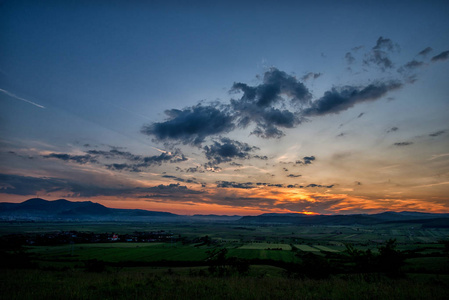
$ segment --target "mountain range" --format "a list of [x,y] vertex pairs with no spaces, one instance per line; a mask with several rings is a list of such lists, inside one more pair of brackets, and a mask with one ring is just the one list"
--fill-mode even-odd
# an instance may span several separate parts
[[95,221],[135,221],[158,222],[233,222],[250,225],[273,224],[318,225],[372,225],[390,223],[413,223],[420,224],[424,227],[449,227],[449,214],[442,214],[415,212],[386,212],[375,214],[326,215],[308,215],[296,213],[281,214],[277,213],[269,213],[253,216],[196,215],[192,216],[179,215],[167,212],[152,211],[137,209],[123,209],[109,208],[100,204],[89,201],[75,202],[62,199],[50,201],[39,198],[33,198],[20,203],[14,203],[0,202],[0,219],[7,220],[64,221],[76,220]]

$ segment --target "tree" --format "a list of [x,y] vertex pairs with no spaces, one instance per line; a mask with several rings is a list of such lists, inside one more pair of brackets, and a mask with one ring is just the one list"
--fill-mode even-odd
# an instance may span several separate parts
[[397,245],[396,244],[396,239],[390,239],[383,245],[378,248],[379,252],[378,260],[378,264],[380,271],[384,272],[388,275],[394,277],[401,275],[401,270],[400,270],[404,263],[405,257],[402,252],[396,249]]

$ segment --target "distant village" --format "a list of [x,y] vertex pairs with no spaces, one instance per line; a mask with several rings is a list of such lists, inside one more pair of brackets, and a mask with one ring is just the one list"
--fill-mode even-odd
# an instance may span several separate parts
[[94,243],[132,242],[150,243],[155,242],[176,242],[180,239],[180,235],[175,237],[173,233],[162,230],[158,231],[144,232],[135,232],[131,234],[103,233],[84,232],[74,231],[61,231],[48,233],[28,234],[14,234],[1,237],[4,242],[8,241],[10,243],[24,245],[52,245],[71,244]]

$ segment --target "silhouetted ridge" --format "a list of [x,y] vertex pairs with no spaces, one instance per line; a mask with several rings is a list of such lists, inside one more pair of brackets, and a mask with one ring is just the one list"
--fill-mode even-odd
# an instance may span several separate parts
[[33,198],[20,203],[0,203],[0,217],[12,219],[63,219],[117,220],[139,220],[152,221],[152,218],[158,218],[157,221],[162,221],[166,218],[174,218],[180,216],[167,212],[161,212],[133,209],[119,209],[109,208],[97,203],[89,201],[75,202],[69,201],[65,199],[60,199],[52,201],[48,201],[40,198]]

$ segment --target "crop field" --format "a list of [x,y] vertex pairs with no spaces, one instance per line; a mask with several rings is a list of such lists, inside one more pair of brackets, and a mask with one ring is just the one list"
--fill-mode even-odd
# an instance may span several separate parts
[[241,249],[256,249],[267,250],[271,249],[282,250],[288,250],[286,251],[292,250],[291,246],[287,244],[281,244],[273,243],[275,244],[267,243],[249,243],[251,244],[246,244],[238,248]]
[[42,255],[46,260],[57,259],[62,256],[68,261],[83,260],[90,260],[94,259],[101,260],[108,262],[134,261],[149,262],[160,261],[164,260],[169,261],[204,261],[207,257],[207,248],[161,243],[141,243],[137,244],[129,243],[111,243],[107,244],[82,244],[47,247],[31,247],[30,252]]
[[[117,299],[128,298],[169,299],[186,297],[209,299],[212,292],[216,293],[216,298],[231,298],[236,293],[243,296],[248,290],[247,299],[262,298],[328,298],[333,295],[338,299],[349,299],[368,294],[377,299],[449,299],[449,258],[445,241],[449,240],[449,229],[416,228],[413,224],[366,226],[329,226],[249,225],[239,226],[229,223],[154,224],[150,223],[4,223],[0,227],[0,237],[15,234],[37,237],[43,235],[58,236],[58,232],[71,231],[86,233],[129,235],[135,232],[167,232],[174,238],[165,241],[139,242],[110,241],[86,243],[32,244],[24,245],[20,251],[9,253],[3,261],[0,276],[0,299],[47,299],[50,294],[56,299]],[[401,253],[403,261],[399,278],[391,278],[377,268],[377,261],[362,271],[356,268],[357,260],[352,260],[347,247],[352,247],[361,258],[370,249],[371,259],[377,259],[380,255],[379,247],[385,247],[386,241],[395,239],[395,248]],[[17,288],[24,285],[34,287],[35,291]],[[215,264],[215,268],[223,268],[221,273],[210,268]],[[320,295],[313,291],[319,291],[325,291]],[[225,253],[220,262],[220,253]]]
[[295,245],[295,247],[302,251],[309,252],[320,252],[320,250],[316,248],[312,247],[308,245]]

